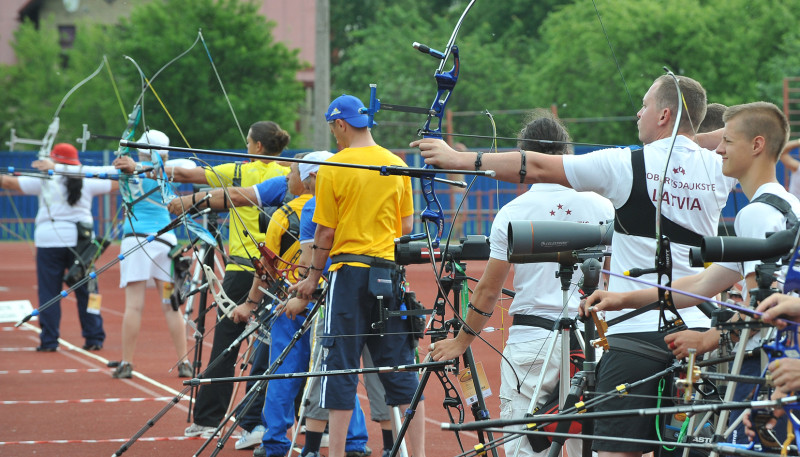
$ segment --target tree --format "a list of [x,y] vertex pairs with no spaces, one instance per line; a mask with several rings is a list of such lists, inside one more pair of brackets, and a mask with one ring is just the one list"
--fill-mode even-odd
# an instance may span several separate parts
[[18,65],[0,65],[0,80],[7,90],[0,91],[0,109],[2,109],[0,133],[4,139],[10,137],[10,128],[16,128],[18,136],[26,138],[42,138],[60,100],[73,84],[68,73],[61,70],[61,52],[56,28],[50,23],[40,31],[36,29],[33,23],[26,21],[15,31],[12,46],[18,58]]
[[[415,50],[410,45],[416,40],[442,52],[466,3],[455,1],[441,7],[433,15],[427,6],[411,0],[401,0],[383,4],[371,23],[351,32],[351,46],[342,53],[340,63],[332,68],[332,96],[348,93],[358,96],[367,104],[369,96],[369,84],[378,84],[378,98],[387,103],[429,108],[437,91],[433,74],[440,62]],[[495,31],[473,10],[465,18],[457,42],[461,50],[461,74],[447,109],[455,111],[475,111],[475,116],[458,117],[454,122],[458,131],[491,135],[492,128],[482,110],[507,109],[506,103],[513,103],[515,107],[524,107],[524,95],[514,94],[512,99],[508,90],[509,86],[524,85],[528,76],[522,71],[526,63],[509,51],[503,42],[495,39]],[[391,148],[402,148],[412,140],[425,121],[424,115],[382,111],[376,118],[379,125],[373,132],[380,144]],[[499,133],[515,132],[520,120],[499,120]],[[446,64],[445,72],[452,67],[452,59]],[[487,146],[489,141],[469,143]]]
[[[19,34],[26,40],[16,43],[20,63],[3,75],[11,74],[15,86],[30,78],[23,90],[14,90],[21,97],[0,110],[21,112],[28,105],[42,105],[39,98],[58,99],[75,83],[95,69],[106,54],[122,101],[121,109],[107,72],[96,77],[69,100],[62,114],[62,130],[57,141],[71,141],[80,135],[82,122],[95,132],[117,136],[126,126],[121,112],[128,113],[142,93],[142,84],[137,69],[123,56],[131,56],[139,65],[147,78],[152,78],[155,72],[190,46],[201,28],[206,43],[245,135],[250,124],[260,120],[273,120],[294,135],[291,147],[302,147],[305,143],[293,133],[304,98],[303,86],[296,79],[296,73],[303,65],[297,57],[298,52],[274,41],[271,31],[274,25],[258,14],[256,4],[235,0],[161,0],[135,6],[129,18],[122,18],[117,26],[78,24],[74,47],[64,52],[67,68],[58,70],[59,55],[51,50],[47,61],[39,59],[40,49],[52,49],[58,38],[44,26],[38,39],[28,38],[29,28]],[[185,143],[161,106],[163,102],[190,145],[203,148],[245,148],[244,141],[235,123],[202,43],[197,43],[194,48],[167,68],[152,82],[161,102],[148,89],[143,98],[144,122],[149,127],[165,131],[176,145]],[[16,116],[14,122],[21,133],[41,138],[53,114],[49,107],[46,114],[37,112],[26,117]],[[46,82],[62,73],[69,74],[69,81],[57,85]],[[116,148],[113,142],[102,147]],[[32,60],[24,55],[38,56]]]
[[[784,35],[794,30],[798,0],[753,2],[742,0],[720,1],[641,2],[634,0],[597,0],[608,35],[606,39],[593,11],[581,4],[570,5],[550,15],[543,25],[541,33],[546,49],[537,59],[534,87],[537,91],[536,104],[556,103],[561,117],[630,116],[638,110],[641,98],[655,77],[662,74],[664,64],[678,75],[684,74],[701,82],[708,92],[709,100],[730,105],[763,99],[766,93],[756,88],[767,82],[764,78],[777,78],[764,72],[764,67],[772,58],[783,60],[779,47]],[[635,123],[629,122],[601,125],[570,125],[571,132],[576,140],[624,144],[637,142]],[[613,44],[620,66],[618,72],[607,41]],[[632,104],[621,81],[620,72],[625,76]],[[780,105],[780,98],[767,99]]]

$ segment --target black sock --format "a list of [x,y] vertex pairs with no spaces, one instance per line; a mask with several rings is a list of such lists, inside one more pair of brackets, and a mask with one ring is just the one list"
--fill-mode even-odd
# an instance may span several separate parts
[[303,450],[303,455],[309,452],[319,452],[320,448],[321,441],[323,433],[319,432],[314,432],[307,429],[305,436],[305,444]]
[[394,442],[393,431],[391,430],[382,430],[383,444],[383,448],[386,449],[392,449]]

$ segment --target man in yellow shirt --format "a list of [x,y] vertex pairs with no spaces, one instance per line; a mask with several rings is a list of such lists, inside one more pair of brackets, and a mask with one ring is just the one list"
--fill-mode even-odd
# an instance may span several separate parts
[[[330,254],[332,264],[323,342],[323,370],[358,369],[363,346],[368,346],[376,366],[414,363],[414,339],[409,333],[409,320],[392,317],[385,324],[384,336],[370,335],[380,305],[394,311],[399,309],[396,270],[394,259],[394,239],[411,231],[413,222],[413,205],[410,178],[395,176],[386,177],[374,172],[340,167],[321,166],[317,176],[316,187],[317,204],[313,219],[317,224],[309,276],[289,290],[296,290],[299,298],[309,298],[315,289]],[[358,111],[365,106],[360,100],[350,95],[342,95],[332,102],[325,117],[341,150],[330,160],[342,163],[407,166],[400,158],[375,143],[367,126],[367,116]],[[354,404],[358,375],[322,377],[322,395],[320,406],[330,410],[330,437],[329,456],[344,457],[347,428]],[[416,373],[387,373],[379,375],[386,391],[386,400],[388,405],[408,405],[418,384]],[[418,414],[409,429],[410,455],[424,457],[424,403],[419,403]]]

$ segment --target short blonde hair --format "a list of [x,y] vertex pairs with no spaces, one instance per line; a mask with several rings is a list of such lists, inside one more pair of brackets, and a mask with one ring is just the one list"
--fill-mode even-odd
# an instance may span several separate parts
[[765,140],[766,152],[777,162],[789,137],[790,127],[787,119],[783,112],[775,105],[768,102],[760,101],[751,103],[731,106],[726,109],[723,118],[726,125],[732,120],[741,118],[742,122],[738,123],[739,130],[751,139],[761,135]]

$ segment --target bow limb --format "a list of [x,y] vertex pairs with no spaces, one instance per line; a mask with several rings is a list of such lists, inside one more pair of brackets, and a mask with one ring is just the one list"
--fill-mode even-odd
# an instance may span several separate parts
[[[142,103],[146,92],[149,88],[161,103],[152,85],[153,81],[169,66],[192,50],[199,40],[199,35],[190,47],[164,65],[148,80],[138,63],[132,57],[124,56],[136,67],[142,82],[142,90],[137,100],[134,110],[129,117],[128,127],[123,134],[123,139],[120,143],[120,149],[121,155],[130,155],[130,148],[124,144],[125,141],[132,141],[136,125],[140,118],[144,123],[144,116],[142,108]],[[162,201],[165,205],[177,197],[170,184],[165,171],[163,160],[157,150],[150,148],[150,157],[154,168],[153,173],[161,191]],[[216,240],[211,233],[184,213],[180,218],[187,231],[198,237],[210,246],[216,245]],[[162,102],[161,106],[165,110],[184,140],[188,143],[172,117]],[[120,188],[123,189],[123,180],[128,180],[124,177],[120,183]]]
[[[105,64],[104,60],[91,74],[73,86],[62,98],[46,131],[44,136],[41,140],[17,138],[12,131],[11,141],[8,143],[11,150],[14,150],[14,145],[18,142],[35,145],[39,144],[39,150],[37,154],[38,159],[48,159],[56,137],[60,128],[60,120],[59,116],[61,110],[73,93],[92,79],[100,72]],[[12,200],[11,204],[22,226],[24,226],[21,216],[20,216],[15,204]],[[25,237],[33,249],[33,242],[26,231]],[[11,200],[10,194],[7,196]]]
[[[444,396],[443,405],[448,415],[450,423],[464,424],[465,414],[465,410],[462,399],[457,388],[455,388],[448,375],[445,371],[438,370],[433,373],[435,373],[444,390]],[[462,451],[464,449],[458,432],[456,432],[456,438]],[[455,412],[457,419],[454,416],[453,412]]]
[[209,289],[217,305],[222,312],[224,316],[232,319],[232,311],[237,305],[226,294],[221,283],[214,272],[212,268],[207,265],[203,265],[203,269],[209,286]]
[[[441,129],[446,107],[452,93],[458,81],[460,70],[459,50],[455,43],[462,24],[467,14],[474,4],[476,0],[471,0],[463,11],[454,28],[443,52],[438,51],[420,43],[413,43],[413,47],[441,61],[434,74],[437,85],[437,92],[430,107],[427,111],[412,107],[411,112],[418,112],[427,113],[427,118],[420,132],[424,138],[442,138]],[[444,216],[441,204],[435,192],[433,181],[435,173],[420,175],[422,195],[427,205],[420,215],[421,222],[425,225],[426,233],[413,234],[406,238],[413,240],[427,238],[432,249],[439,246],[444,227]],[[361,111],[368,115],[368,126],[372,128],[374,115],[380,108],[380,101],[376,96],[376,85],[371,85],[369,108],[365,108]],[[445,71],[448,59],[453,55],[453,66],[449,71]],[[424,169],[432,169],[432,166],[425,165]],[[434,228],[432,237],[429,225]],[[433,129],[432,123],[436,119]]]
[[41,141],[38,157],[40,159],[48,158],[56,136],[60,128],[60,122],[59,115],[61,110],[72,94],[96,76],[101,71],[105,64],[105,61],[102,61],[98,68],[85,78],[72,87],[64,96],[60,102],[55,112],[53,119],[49,125],[44,137]]

